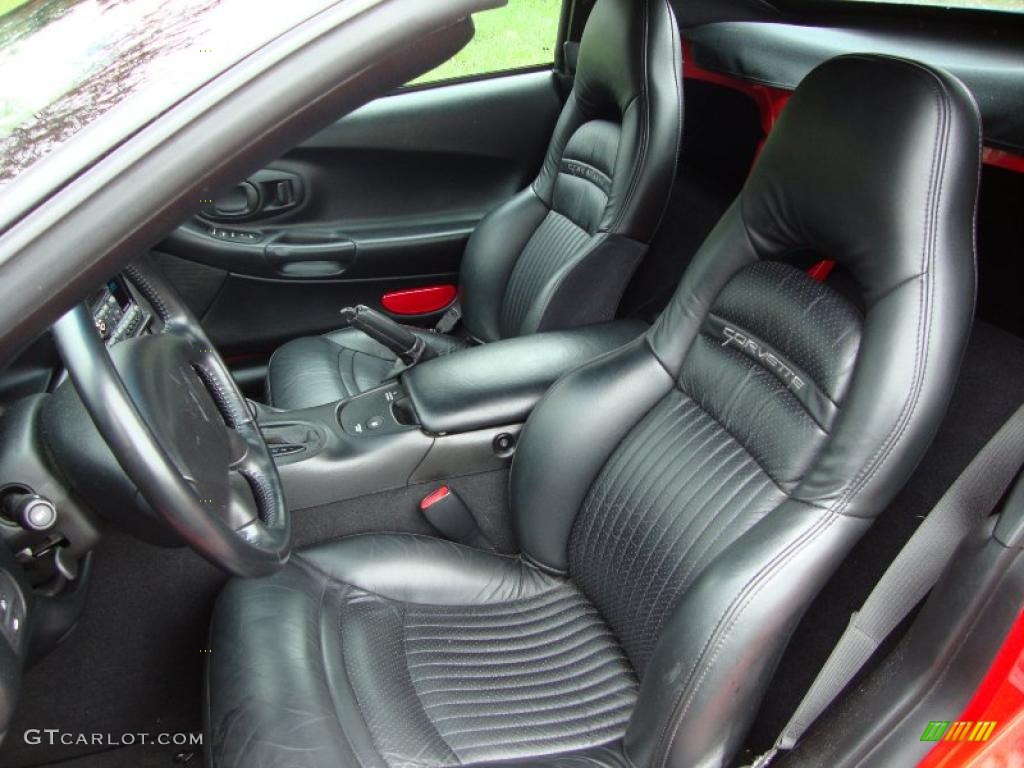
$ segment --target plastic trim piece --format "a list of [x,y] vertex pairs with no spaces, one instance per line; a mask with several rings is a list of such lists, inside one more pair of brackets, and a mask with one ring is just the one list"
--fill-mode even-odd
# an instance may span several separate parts
[[381,305],[389,313],[406,316],[428,314],[437,312],[449,306],[455,299],[457,295],[457,287],[449,284],[411,289],[391,292],[382,296]]

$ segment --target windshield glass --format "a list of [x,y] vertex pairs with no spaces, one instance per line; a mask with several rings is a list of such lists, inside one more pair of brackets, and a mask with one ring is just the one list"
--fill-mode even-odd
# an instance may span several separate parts
[[130,98],[137,99],[152,117],[273,38],[339,0],[0,0],[0,183],[4,183],[115,106]]

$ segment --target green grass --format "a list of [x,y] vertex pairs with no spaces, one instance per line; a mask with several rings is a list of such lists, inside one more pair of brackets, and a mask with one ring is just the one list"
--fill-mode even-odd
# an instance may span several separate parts
[[929,6],[947,7],[1016,12],[1024,11],[1024,0],[858,0],[866,2],[883,2]]
[[30,0],[0,0],[0,17],[14,10],[20,6],[26,4]]
[[418,84],[550,63],[554,62],[554,52],[561,9],[561,0],[508,0],[507,6],[473,15],[477,33],[463,50],[434,70],[412,81]]

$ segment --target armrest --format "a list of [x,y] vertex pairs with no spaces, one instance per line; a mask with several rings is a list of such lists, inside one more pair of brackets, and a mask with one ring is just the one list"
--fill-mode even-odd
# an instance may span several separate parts
[[633,340],[647,330],[647,324],[632,320],[621,320],[571,330],[540,333],[486,344],[426,361],[403,373],[401,378],[423,430],[435,434],[464,432],[523,422],[546,391],[562,374]]

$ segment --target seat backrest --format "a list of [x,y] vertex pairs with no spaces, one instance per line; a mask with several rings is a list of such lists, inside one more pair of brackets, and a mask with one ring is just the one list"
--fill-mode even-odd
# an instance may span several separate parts
[[[523,554],[545,568],[568,574],[597,605],[641,678],[640,700],[627,732],[626,747],[634,766],[718,766],[738,748],[795,624],[831,572],[910,475],[933,437],[947,406],[969,332],[975,295],[974,220],[980,162],[979,119],[972,98],[955,78],[911,62],[874,56],[846,56],[827,62],[807,76],[787,106],[739,197],[703,245],[663,315],[644,338],[561,379],[533,413],[523,434],[512,472],[513,515]],[[808,252],[835,259],[857,288],[840,293],[786,262]]]
[[665,211],[675,176],[682,125],[681,46],[676,20],[667,0],[598,0],[589,18],[581,42],[574,86],[556,125],[540,174],[531,186],[487,216],[476,229],[465,251],[460,278],[464,329],[482,342],[612,319],[626,285],[644,253]]

